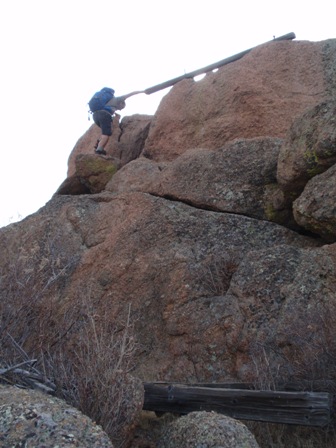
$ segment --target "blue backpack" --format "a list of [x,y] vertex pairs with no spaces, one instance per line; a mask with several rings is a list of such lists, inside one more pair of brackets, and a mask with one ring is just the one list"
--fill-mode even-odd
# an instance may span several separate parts
[[88,103],[90,111],[92,113],[99,110],[106,110],[112,114],[112,110],[110,106],[106,106],[106,105],[114,96],[115,91],[111,88],[105,87],[99,91],[95,93]]

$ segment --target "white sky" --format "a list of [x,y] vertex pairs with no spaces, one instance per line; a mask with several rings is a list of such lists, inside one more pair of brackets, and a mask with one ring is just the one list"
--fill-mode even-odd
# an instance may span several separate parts
[[[204,1],[186,0],[12,0],[0,2],[0,17],[1,66],[0,73],[0,142],[0,226],[16,221],[36,211],[48,201],[66,177],[68,157],[77,141],[93,122],[87,120],[87,103],[93,93],[105,86],[113,87],[118,95],[145,88],[210,64],[290,32],[295,32],[297,40],[319,41],[335,37],[334,0],[322,0],[310,3],[305,0],[284,0],[278,1],[262,0],[210,0]],[[148,96],[142,94],[129,99],[122,115],[131,115],[135,113],[153,114],[166,91]]]

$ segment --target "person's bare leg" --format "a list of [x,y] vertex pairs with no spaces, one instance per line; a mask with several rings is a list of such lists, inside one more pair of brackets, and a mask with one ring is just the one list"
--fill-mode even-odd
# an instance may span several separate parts
[[99,142],[98,148],[100,148],[104,149],[107,143],[108,143],[109,138],[110,137],[106,135],[102,135]]
[[109,138],[110,137],[106,135],[102,135],[99,141],[98,148],[97,146],[96,153],[98,153],[106,155],[105,147],[108,142]]

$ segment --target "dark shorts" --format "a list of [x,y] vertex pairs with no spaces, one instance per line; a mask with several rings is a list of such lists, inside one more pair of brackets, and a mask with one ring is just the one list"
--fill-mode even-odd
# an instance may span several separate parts
[[100,127],[102,131],[102,135],[112,136],[112,117],[108,112],[103,110],[100,110],[93,113],[93,120],[96,125]]

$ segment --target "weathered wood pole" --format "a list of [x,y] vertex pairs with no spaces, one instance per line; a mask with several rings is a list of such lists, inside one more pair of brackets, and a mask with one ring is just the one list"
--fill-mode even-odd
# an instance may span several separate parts
[[215,411],[238,419],[297,425],[324,427],[329,424],[330,420],[332,404],[332,395],[325,392],[297,392],[275,391],[265,391],[241,389],[228,389],[167,384],[144,383],[145,397],[143,409],[162,412],[170,412],[184,414],[195,411]]
[[[140,93],[144,93],[148,95],[172,86],[186,78],[192,78],[201,74],[204,74],[211,71],[235,61],[240,59],[256,47],[252,47],[239,53],[202,68],[196,70],[177,77],[156,85],[148,88],[142,91],[138,91],[132,92],[123,96],[124,100],[132,96]],[[295,38],[295,33],[292,32],[281,36],[273,39],[273,40],[266,42],[267,43],[285,40],[291,40]]]

